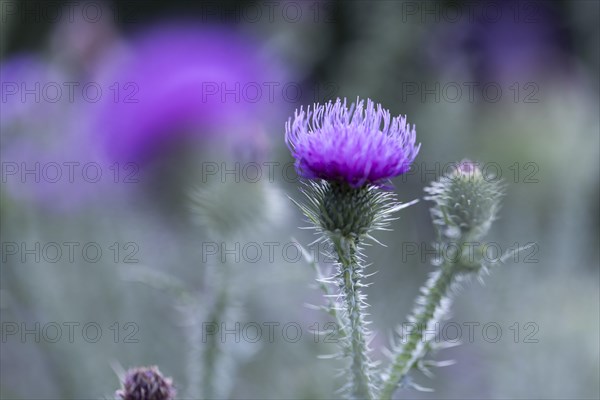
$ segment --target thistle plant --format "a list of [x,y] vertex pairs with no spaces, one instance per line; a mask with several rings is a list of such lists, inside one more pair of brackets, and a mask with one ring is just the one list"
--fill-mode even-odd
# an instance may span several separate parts
[[[442,177],[424,190],[430,195],[424,199],[433,201],[434,205],[431,209],[432,220],[437,232],[437,241],[436,248],[439,254],[435,259],[438,268],[431,275],[428,281],[421,290],[422,295],[416,300],[414,309],[408,320],[412,328],[409,333],[398,327],[397,334],[401,345],[393,344],[391,354],[391,362],[383,377],[381,399],[390,399],[398,386],[403,385],[422,390],[420,386],[410,380],[409,373],[416,368],[431,377],[431,373],[428,367],[449,365],[451,361],[438,363],[425,358],[429,352],[449,345],[423,333],[433,330],[437,324],[445,318],[451,303],[453,292],[463,280],[476,276],[481,280],[492,265],[504,261],[490,262],[482,254],[482,240],[496,217],[502,195],[502,188],[499,181],[485,178],[476,164],[464,159],[448,175]],[[452,255],[448,254],[447,249],[457,249]]]
[[[341,390],[349,399],[391,399],[396,389],[401,386],[423,389],[409,378],[409,373],[417,369],[430,376],[429,366],[449,366],[449,362],[435,362],[424,358],[432,351],[445,345],[425,336],[423,332],[431,331],[445,316],[450,305],[452,291],[465,279],[474,276],[481,278],[495,264],[502,263],[510,254],[492,263],[483,256],[481,241],[496,217],[502,194],[501,183],[484,178],[476,164],[466,160],[461,162],[448,174],[426,188],[427,199],[434,202],[431,213],[437,234],[438,256],[435,263],[436,269],[424,287],[408,320],[416,328],[405,334],[400,328],[389,352],[390,364],[381,372],[371,358],[369,344],[371,336],[366,318],[365,272],[366,266],[361,249],[367,239],[373,240],[372,231],[386,229],[396,212],[416,202],[400,203],[385,184],[387,180],[408,171],[420,148],[416,143],[415,126],[411,127],[402,116],[391,118],[388,111],[368,100],[366,105],[359,99],[348,107],[345,99],[323,105],[316,104],[311,108],[297,110],[293,118],[286,123],[286,142],[294,158],[297,173],[306,180],[301,190],[305,198],[303,202],[295,202],[304,214],[319,237],[315,242],[326,241],[333,250],[332,255],[337,262],[333,276],[324,276],[316,260],[309,260],[315,269],[319,285],[328,299],[328,305],[321,307],[337,321],[341,350],[338,357],[347,359],[347,382]],[[456,250],[452,257],[445,256],[443,251],[452,245]],[[329,284],[335,284],[338,293],[331,292]]]
[[315,104],[313,108],[301,109],[286,123],[286,141],[295,159],[297,173],[308,180],[303,190],[306,200],[303,204],[297,203],[319,234],[319,240],[328,242],[334,250],[337,267],[333,281],[337,287],[339,299],[331,308],[340,310],[339,316],[342,348],[340,356],[349,359],[347,384],[342,388],[349,398],[375,398],[378,394],[379,381],[375,373],[375,366],[370,357],[368,322],[365,318],[366,297],[362,290],[366,285],[364,281],[366,268],[361,251],[363,242],[374,230],[386,228],[395,212],[411,204],[399,204],[393,193],[381,189],[386,180],[407,171],[421,147],[415,144],[416,137],[415,128],[408,125],[405,117],[391,117],[388,111],[368,100],[365,108],[364,101],[359,100],[349,107],[339,99],[334,103],[330,102],[324,105]]
[[[185,331],[188,350],[185,359],[186,380],[183,391],[186,398],[197,399],[229,398],[236,379],[238,368],[252,355],[249,350],[239,351],[235,342],[223,340],[217,334],[207,334],[205,323],[218,327],[239,321],[244,311],[242,306],[244,290],[248,282],[239,266],[226,261],[220,252],[224,248],[233,248],[236,241],[247,239],[251,234],[260,234],[274,227],[285,211],[282,197],[277,188],[265,181],[253,182],[230,180],[223,180],[216,175],[190,191],[190,203],[191,219],[201,228],[203,239],[217,247],[219,254],[202,264],[203,279],[199,289],[172,275],[141,266],[128,268],[121,274],[126,281],[142,283],[174,297],[174,307],[179,311]],[[123,400],[160,400],[164,397],[134,397],[139,391],[125,389],[135,387],[127,383],[124,389],[118,392]],[[128,372],[125,382],[146,382],[142,379],[156,369],[147,368]],[[135,393],[125,397],[127,393]]]
[[[242,283],[239,270],[221,257],[219,262],[207,262],[204,266],[204,286],[192,308],[184,308],[185,312],[191,321],[190,348],[200,350],[190,352],[188,362],[190,374],[188,395],[193,398],[228,398],[234,383],[238,365],[242,362],[240,354],[235,354],[230,344],[222,340],[216,335],[207,335],[205,342],[200,343],[202,323],[210,323],[219,326],[223,323],[239,320],[242,310],[240,297],[245,283]],[[204,230],[207,238],[214,243],[227,243],[231,249],[236,241],[258,234],[273,226],[283,210],[278,190],[264,181],[254,182],[227,180],[214,177],[201,187],[195,188],[191,194],[191,207],[194,221]]]

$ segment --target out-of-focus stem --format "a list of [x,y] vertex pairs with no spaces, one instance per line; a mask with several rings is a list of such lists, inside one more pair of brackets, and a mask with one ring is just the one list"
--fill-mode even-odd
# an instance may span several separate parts
[[[203,398],[208,399],[215,398],[216,392],[216,369],[221,353],[219,335],[206,335],[205,350],[203,356],[203,375],[202,384]],[[227,305],[229,298],[228,283],[228,265],[218,265],[221,270],[222,274],[219,285],[217,296],[212,309],[205,322],[211,324],[219,329],[227,309]]]

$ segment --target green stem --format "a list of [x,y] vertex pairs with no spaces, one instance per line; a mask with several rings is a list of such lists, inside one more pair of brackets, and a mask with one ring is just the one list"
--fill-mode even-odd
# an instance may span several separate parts
[[[221,352],[219,340],[220,336],[216,334],[210,334],[206,338],[205,350],[203,358],[203,377],[202,382],[203,398],[208,399],[214,398],[216,393],[215,389],[216,381],[215,375],[218,359]],[[206,322],[214,324],[220,329],[220,324],[223,320],[224,315],[226,311],[229,298],[228,287],[228,266],[224,264],[219,266],[223,275],[221,279],[219,290],[212,310],[208,316]]]
[[341,268],[340,275],[340,290],[347,313],[348,319],[348,326],[346,332],[346,337],[350,342],[350,354],[351,358],[350,371],[349,394],[351,399],[373,399],[371,389],[372,385],[370,373],[370,361],[368,355],[368,348],[365,336],[366,330],[361,306],[362,302],[360,290],[360,279],[362,275],[362,268],[357,260],[356,249],[356,240],[341,237],[334,240],[335,248]]
[[435,317],[436,311],[441,305],[442,299],[446,296],[449,289],[455,276],[455,269],[453,265],[449,264],[442,266],[427,289],[425,300],[423,307],[415,318],[415,325],[409,333],[401,350],[392,362],[382,389],[380,397],[381,400],[390,400],[397,387],[422,358],[427,349],[423,336],[429,329],[429,324]]

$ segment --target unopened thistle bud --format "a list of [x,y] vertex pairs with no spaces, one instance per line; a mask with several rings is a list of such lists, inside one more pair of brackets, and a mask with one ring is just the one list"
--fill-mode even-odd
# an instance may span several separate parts
[[116,392],[119,399],[124,400],[174,400],[176,392],[173,386],[171,378],[164,378],[156,366],[150,367],[142,367],[130,369],[125,376],[122,389]]
[[[489,229],[499,208],[502,188],[499,182],[486,179],[477,165],[471,161],[463,160],[451,171],[424,190],[430,195],[426,199],[435,203],[431,210],[433,221],[437,227],[442,245],[452,241],[460,251],[457,258],[443,258],[444,262],[438,264],[439,268],[431,274],[430,279],[420,291],[422,295],[416,300],[414,309],[408,320],[416,327],[422,327],[405,334],[402,329],[397,330],[403,345],[395,346],[392,361],[386,372],[380,399],[390,400],[399,385],[422,389],[408,378],[408,374],[416,368],[431,376],[427,364],[436,365],[425,358],[430,351],[445,345],[439,336],[429,337],[425,333],[445,319],[452,301],[452,292],[465,277],[477,274],[481,275],[488,272],[488,266],[479,253],[480,248],[471,256],[468,251],[464,253],[467,243],[474,239],[480,239]],[[438,365],[449,365],[447,362]]]
[[483,175],[477,164],[467,160],[463,160],[448,174],[424,189],[430,195],[424,199],[434,201],[435,205],[431,210],[434,223],[438,228],[444,239],[455,239],[462,238],[477,239],[486,234],[495,218],[500,206],[500,200],[503,194],[502,186],[497,179],[491,179]]

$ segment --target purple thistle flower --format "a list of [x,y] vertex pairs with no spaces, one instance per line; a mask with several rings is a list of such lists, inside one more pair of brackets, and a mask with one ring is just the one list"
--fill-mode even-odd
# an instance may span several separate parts
[[329,181],[345,182],[356,189],[368,183],[379,184],[384,180],[400,175],[408,171],[419,150],[421,144],[415,145],[416,134],[414,125],[410,128],[405,116],[390,118],[390,112],[369,99],[365,109],[364,101],[357,98],[357,102],[347,107],[346,102],[338,98],[335,103],[329,102],[324,105],[316,104],[311,108],[296,110],[293,121],[289,119],[286,124],[286,142],[295,159],[295,166],[299,175],[308,179],[323,179]]
[[[75,97],[69,100],[69,96],[56,96],[55,101],[48,100],[53,94],[44,94],[46,85],[77,80],[58,64],[31,53],[21,53],[0,62],[0,79],[2,99],[0,123],[0,157],[3,167],[3,190],[6,186],[6,195],[16,204],[36,207],[48,212],[72,212],[100,201],[104,206],[106,201],[117,197],[115,193],[124,194],[129,190],[123,185],[118,185],[106,172],[102,176],[102,169],[114,164],[98,151],[96,143],[89,135],[90,128],[89,123],[90,105]],[[93,167],[86,172],[87,165]]]
[[121,400],[173,400],[176,394],[171,378],[164,378],[156,366],[144,367],[130,369],[125,376],[122,389],[115,393]]

